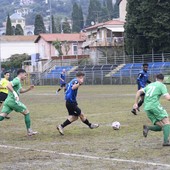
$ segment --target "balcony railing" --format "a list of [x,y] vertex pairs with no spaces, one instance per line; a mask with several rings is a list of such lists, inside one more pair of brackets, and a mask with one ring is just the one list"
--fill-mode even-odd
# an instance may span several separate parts
[[96,47],[100,46],[102,47],[109,46],[107,47],[112,46],[116,46],[114,47],[119,46],[124,46],[124,38],[122,37],[106,37],[108,38],[100,39],[93,39],[85,40],[87,41],[83,44],[88,44],[89,47]]

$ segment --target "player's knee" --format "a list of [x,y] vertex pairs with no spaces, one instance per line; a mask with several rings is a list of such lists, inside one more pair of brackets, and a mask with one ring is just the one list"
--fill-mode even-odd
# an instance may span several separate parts
[[165,117],[167,118],[164,118],[161,122],[164,124],[162,125],[170,124],[169,118]]
[[79,116],[82,121],[84,121],[86,118],[82,112],[80,115],[81,116]]
[[26,110],[21,114],[25,115],[29,114],[29,110]]

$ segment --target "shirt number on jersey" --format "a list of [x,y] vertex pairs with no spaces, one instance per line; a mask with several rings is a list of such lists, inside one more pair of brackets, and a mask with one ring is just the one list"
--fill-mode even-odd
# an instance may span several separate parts
[[156,87],[154,86],[149,86],[151,87],[147,87],[149,88],[147,92],[146,91],[146,96],[152,97],[154,91]]

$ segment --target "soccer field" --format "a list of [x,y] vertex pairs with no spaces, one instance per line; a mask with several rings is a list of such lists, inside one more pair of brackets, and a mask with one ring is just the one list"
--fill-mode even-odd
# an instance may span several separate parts
[[[91,122],[98,123],[100,124],[100,128],[92,130],[86,127],[80,120],[65,128],[65,136],[60,136],[55,126],[66,120],[68,114],[66,110],[63,91],[57,97],[55,94],[57,87],[52,87],[48,86],[44,87],[37,87],[32,91],[26,94],[22,95],[21,99],[28,107],[30,111],[32,120],[32,128],[40,133],[36,136],[30,137],[26,136],[25,126],[23,116],[15,112],[11,114],[11,119],[0,122],[0,169],[5,170],[90,170],[126,170],[130,169],[135,170],[170,170],[170,148],[162,146],[163,137],[162,132],[155,133],[151,131],[146,139],[142,134],[142,128],[143,124],[150,124],[150,123],[142,109],[138,116],[134,116],[130,111],[134,102],[134,97],[136,90],[136,86],[120,86],[82,86],[79,90],[78,99],[80,108],[81,108]],[[122,124],[121,129],[116,131],[111,128],[111,123],[114,121],[118,121]],[[160,100],[169,113],[170,111],[170,103],[164,100]]]

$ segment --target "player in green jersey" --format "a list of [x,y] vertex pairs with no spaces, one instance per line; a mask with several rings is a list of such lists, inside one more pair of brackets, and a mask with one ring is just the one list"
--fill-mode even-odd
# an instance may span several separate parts
[[23,89],[21,83],[26,77],[26,71],[22,69],[19,69],[17,73],[17,77],[12,80],[14,81],[9,82],[7,86],[7,87],[9,91],[8,96],[4,103],[4,105],[1,112],[0,117],[0,121],[4,120],[4,118],[14,110],[14,111],[19,112],[24,115],[25,119],[26,129],[27,127],[27,132],[28,136],[31,136],[37,134],[37,132],[32,131],[31,126],[30,114],[27,108],[19,99],[19,94],[21,93],[25,93],[33,89],[34,87],[34,85],[32,85],[27,89]]
[[163,74],[160,74],[156,76],[156,82],[150,84],[146,87],[142,89],[141,89],[137,92],[134,107],[134,109],[138,109],[138,105],[137,104],[140,98],[141,93],[142,94],[145,94],[144,105],[144,109],[147,114],[148,118],[150,119],[153,124],[153,126],[149,126],[145,125],[143,127],[143,133],[144,137],[147,137],[149,131],[161,131],[163,130],[164,139],[163,146],[170,146],[169,138],[170,132],[170,125],[169,116],[165,109],[162,107],[159,101],[160,97],[163,96],[169,101],[170,101],[170,96],[167,90],[167,87],[163,84],[164,76]]

